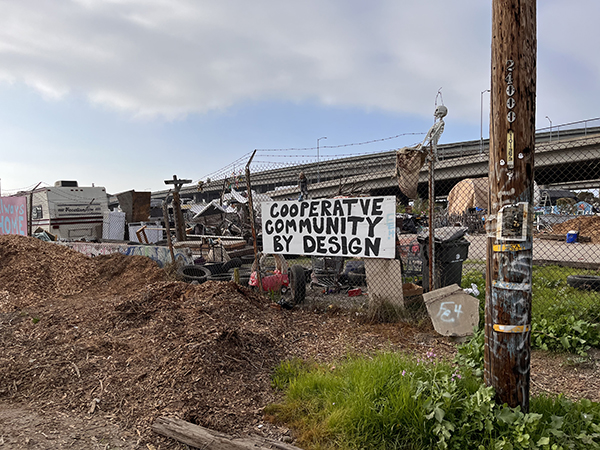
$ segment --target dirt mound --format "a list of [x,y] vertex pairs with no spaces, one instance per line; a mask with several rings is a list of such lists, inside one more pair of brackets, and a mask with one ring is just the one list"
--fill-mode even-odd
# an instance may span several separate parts
[[[151,423],[158,415],[171,414],[213,429],[229,432],[247,432],[262,421],[262,407],[274,401],[276,393],[271,387],[270,375],[278,363],[293,356],[326,360],[344,357],[353,347],[367,352],[409,341],[406,328],[391,324],[382,340],[381,333],[365,332],[353,316],[284,310],[256,292],[231,282],[210,281],[198,286],[165,279],[164,271],[147,258],[116,255],[88,258],[65,247],[24,237],[0,237],[0,272],[4,286],[0,288],[0,377],[0,400],[28,403],[44,410],[65,411],[87,417],[102,415],[130,430],[136,428],[151,441],[157,438],[148,430]],[[264,433],[268,427],[253,429]]]
[[271,308],[268,301],[249,290],[234,283],[208,282],[197,287],[180,282],[158,282],[145,287],[127,297],[109,297],[101,300],[69,297],[57,304],[42,302],[11,312],[0,313],[0,340],[4,349],[0,362],[0,398],[23,399],[49,407],[59,407],[89,415],[99,412],[110,415],[128,426],[136,425],[145,429],[158,414],[174,414],[205,426],[230,432],[261,419],[260,408],[273,400],[269,373],[286,356],[280,337],[286,331],[286,321],[281,310]]
[[592,243],[600,243],[600,216],[581,216],[565,222],[552,226],[552,232],[558,234],[566,234],[572,230],[579,231],[580,236],[590,237]]
[[156,282],[166,280],[166,273],[160,268],[156,262],[149,258],[144,256],[130,256],[116,253],[114,254],[97,256],[93,258],[93,262],[98,273],[98,278],[95,284],[102,289],[109,289],[116,292],[125,292]]

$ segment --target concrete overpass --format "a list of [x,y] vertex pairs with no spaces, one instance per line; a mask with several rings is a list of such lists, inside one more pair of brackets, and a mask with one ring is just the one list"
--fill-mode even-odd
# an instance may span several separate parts
[[[297,180],[299,171],[303,170],[309,179],[309,190],[312,198],[323,197],[352,193],[364,193],[372,195],[396,195],[400,198],[405,198],[399,189],[394,174],[396,159],[394,151],[351,157],[323,162],[317,167],[317,162],[278,169],[252,172],[252,188],[259,193],[267,193],[275,199],[298,198]],[[577,189],[600,188],[600,127],[562,131],[559,141],[547,133],[536,133],[535,176],[536,184]],[[439,146],[439,160],[435,169],[436,196],[445,197],[456,183],[465,178],[488,176],[489,142],[476,140]],[[199,193],[195,185],[182,188],[181,197],[191,199],[197,202],[208,201],[219,197],[223,186],[223,180],[213,180]],[[420,198],[427,198],[427,186],[428,174],[425,167],[420,173],[418,190]],[[164,198],[168,191],[153,192],[152,198]],[[317,182],[317,169],[321,180]]]

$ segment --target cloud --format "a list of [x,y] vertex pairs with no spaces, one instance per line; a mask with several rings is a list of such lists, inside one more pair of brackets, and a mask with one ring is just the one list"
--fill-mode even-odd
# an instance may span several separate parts
[[[377,1],[366,4],[357,1],[293,2],[227,0],[215,2],[199,2],[179,0],[111,1],[78,0],[73,2],[24,0],[3,3],[0,24],[0,59],[3,79],[25,83],[52,99],[74,93],[87,96],[94,103],[140,115],[161,115],[172,118],[196,112],[200,113],[227,108],[239,102],[269,99],[318,102],[328,105],[373,108],[399,112],[428,112],[439,84],[459,94],[470,84],[457,72],[464,68],[477,76],[485,76],[487,63],[474,61],[468,56],[473,48],[484,56],[486,44],[468,33],[453,36],[449,33],[460,14],[440,0],[424,7],[413,2]],[[469,15],[464,20],[481,15],[485,21],[486,8],[477,7],[478,2],[470,1]]]
[[[0,81],[25,83],[49,98],[58,99],[68,95],[84,96],[94,104],[142,117],[182,118],[189,114],[225,110],[238,103],[271,100],[315,103],[337,107],[354,107],[431,116],[436,92],[441,86],[451,114],[474,122],[479,116],[479,93],[489,86],[491,16],[491,3],[474,0],[412,2],[407,0],[344,0],[295,2],[268,0],[221,0],[199,2],[192,0],[22,0],[0,2]],[[570,3],[548,1],[548,7],[540,7],[540,17],[564,28],[563,16],[591,21],[596,3],[581,0]],[[544,44],[561,52],[572,52],[588,67],[590,37],[580,28],[575,45],[568,39],[560,40],[544,33]],[[599,65],[591,62],[593,73],[597,74]],[[576,10],[586,6],[586,15]]]

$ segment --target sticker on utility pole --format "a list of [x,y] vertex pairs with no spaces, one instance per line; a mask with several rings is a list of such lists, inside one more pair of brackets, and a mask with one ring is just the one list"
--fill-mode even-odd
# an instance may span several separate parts
[[528,203],[522,202],[517,204],[504,206],[499,212],[498,215],[496,235],[496,240],[522,241],[526,240],[528,233]]
[[514,135],[514,131],[510,130],[509,130],[507,134],[507,165],[509,169],[513,169],[514,167],[514,152],[515,144]]

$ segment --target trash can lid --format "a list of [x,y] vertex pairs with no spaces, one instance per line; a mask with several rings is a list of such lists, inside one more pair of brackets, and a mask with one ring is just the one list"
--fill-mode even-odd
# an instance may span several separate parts
[[[462,238],[466,233],[468,229],[467,227],[441,227],[434,230],[434,238],[436,242],[447,242],[456,240]],[[429,237],[429,232],[428,228],[424,228],[422,232],[418,235],[417,239],[420,241],[428,241]]]

